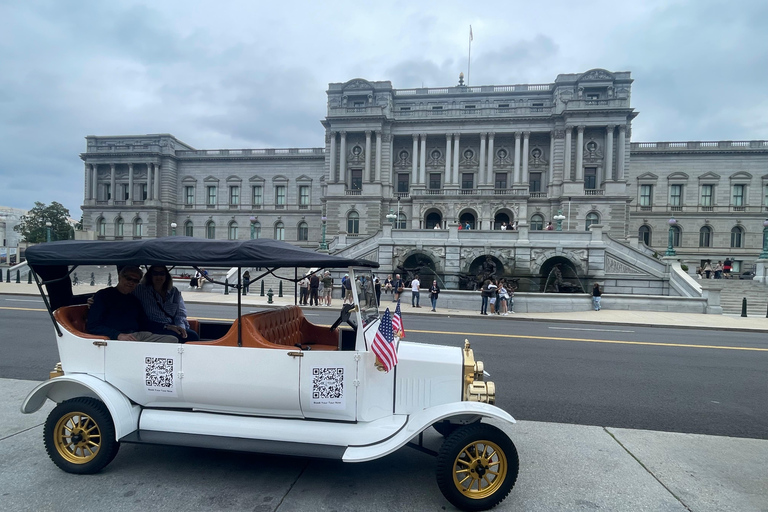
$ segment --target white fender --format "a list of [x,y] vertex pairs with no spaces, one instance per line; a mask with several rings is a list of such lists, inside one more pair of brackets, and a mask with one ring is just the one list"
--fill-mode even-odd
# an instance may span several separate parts
[[27,414],[32,413],[40,409],[47,399],[60,403],[71,398],[82,397],[92,397],[101,400],[107,407],[112,417],[116,432],[116,439],[119,439],[137,429],[141,409],[138,405],[132,404],[128,398],[110,384],[92,376],[84,374],[69,374],[43,382],[30,392],[21,406],[21,412]]
[[515,424],[514,418],[505,411],[495,406],[484,403],[462,401],[464,402],[444,404],[428,408],[410,415],[405,426],[394,435],[379,443],[362,446],[349,446],[343,456],[343,462],[363,462],[376,459],[394,452],[434,423],[456,416],[477,416],[493,418]]

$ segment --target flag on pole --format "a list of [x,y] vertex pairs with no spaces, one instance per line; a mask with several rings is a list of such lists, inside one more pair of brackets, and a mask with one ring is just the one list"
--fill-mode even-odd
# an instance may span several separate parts
[[405,335],[402,319],[400,303],[400,300],[398,299],[394,315],[392,317],[392,327],[395,335],[402,339]]
[[386,372],[391,371],[398,363],[396,347],[394,340],[393,325],[390,316],[389,308],[387,308],[380,322],[379,328],[374,337],[371,347],[378,360],[383,366]]
[[473,34],[471,24],[470,26],[470,30],[469,34],[470,42],[473,41]]

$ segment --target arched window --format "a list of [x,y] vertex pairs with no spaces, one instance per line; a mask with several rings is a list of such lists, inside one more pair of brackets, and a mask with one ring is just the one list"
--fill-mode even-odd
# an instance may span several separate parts
[[743,243],[744,233],[742,228],[738,226],[734,226],[731,231],[731,239],[730,246],[733,248],[739,248],[743,247]]
[[702,226],[700,230],[699,247],[711,247],[712,237],[712,229],[708,226]]
[[467,224],[469,224],[469,229],[477,229],[476,218],[472,212],[467,211],[460,215],[459,221],[463,229],[467,229]]
[[641,242],[648,246],[651,246],[651,227],[645,224],[640,227],[638,233],[638,237]]
[[679,247],[681,244],[681,230],[679,226],[675,225],[676,226],[672,226],[673,239],[672,243],[673,247]]
[[593,224],[599,224],[600,220],[600,219],[599,215],[595,212],[590,212],[586,217],[585,228],[588,232],[589,231],[589,227]]
[[261,225],[258,221],[253,224],[253,238],[258,240],[261,236]]
[[137,237],[142,237],[143,235],[143,223],[142,219],[138,218],[134,221],[134,236]]
[[274,227],[274,239],[277,240],[285,240],[284,225],[282,222],[277,222]]
[[237,240],[238,238],[238,226],[236,222],[235,221],[231,221],[228,226],[228,239],[231,240]]
[[96,223],[98,236],[105,236],[106,232],[106,223],[105,219],[101,218],[99,218]]
[[123,237],[124,235],[124,220],[122,217],[118,217],[115,222],[115,236],[118,237]]
[[436,212],[431,212],[426,216],[426,220],[425,225],[426,229],[434,229],[437,225],[439,230],[442,226],[442,219],[440,213]]
[[211,220],[206,223],[206,238],[209,239],[215,239],[216,235],[216,228],[215,223]]
[[192,237],[194,236],[194,230],[192,221],[187,221],[185,222],[184,227],[184,232],[185,236]]
[[401,212],[400,214],[399,212],[398,219],[396,225],[396,229],[407,229],[407,218],[405,214]]
[[347,221],[347,233],[352,234],[359,234],[359,214],[355,211],[353,211],[348,214]]
[[530,231],[531,230],[543,230],[544,224],[544,218],[541,214],[536,214],[531,217]]
[[298,233],[297,237],[298,241],[308,241],[308,226],[306,222],[300,222],[298,226]]

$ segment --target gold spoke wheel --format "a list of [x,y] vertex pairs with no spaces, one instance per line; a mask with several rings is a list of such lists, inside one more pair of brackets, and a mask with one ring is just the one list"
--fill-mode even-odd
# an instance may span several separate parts
[[74,464],[84,464],[92,460],[97,454],[101,447],[102,439],[101,432],[93,418],[85,413],[75,411],[64,415],[58,421],[54,429],[54,441],[57,452],[66,460]]
[[503,451],[496,443],[486,440],[477,440],[465,446],[459,453],[454,462],[453,479],[455,487],[465,496],[471,499],[482,499],[492,495],[498,490],[505,480],[508,470],[508,464]]

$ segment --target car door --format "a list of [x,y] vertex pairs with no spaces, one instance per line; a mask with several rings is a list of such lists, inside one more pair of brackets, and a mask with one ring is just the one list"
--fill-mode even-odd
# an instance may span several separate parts
[[300,395],[301,409],[305,418],[350,421],[356,420],[358,375],[358,362],[361,356],[355,351],[310,351],[301,351],[300,362]]

